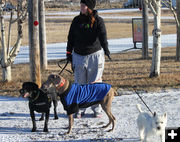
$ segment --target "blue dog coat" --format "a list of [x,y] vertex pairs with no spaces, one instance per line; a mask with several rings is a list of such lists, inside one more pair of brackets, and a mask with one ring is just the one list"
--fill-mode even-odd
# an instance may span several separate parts
[[111,85],[104,83],[99,83],[89,84],[81,85],[74,83],[76,84],[72,84],[72,85],[69,92],[66,94],[60,96],[61,100],[62,103],[64,108],[67,112],[68,115],[72,114],[79,111],[79,108],[86,108],[93,105],[98,103],[101,101],[102,101],[109,91],[111,87]]

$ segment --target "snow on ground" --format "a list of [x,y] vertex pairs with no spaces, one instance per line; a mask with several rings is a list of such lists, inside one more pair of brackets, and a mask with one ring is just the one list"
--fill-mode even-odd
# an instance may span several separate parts
[[[133,8],[130,9],[97,9],[98,13],[102,14],[103,13],[119,13],[132,12],[136,12],[140,10],[137,8],[131,9]],[[66,11],[68,12],[62,11],[64,12],[60,11],[46,11],[46,15],[45,13],[46,16],[57,15],[74,15],[74,16],[79,14],[80,11],[79,10],[77,11]]]
[[[102,14],[107,13],[105,14],[112,13],[119,13],[132,12],[136,12],[140,11],[139,8],[124,8],[126,9],[122,8],[118,9],[119,8],[115,9],[97,9],[97,10],[99,14]],[[77,11],[65,11],[67,12],[63,11],[64,12],[60,11],[46,11],[46,15],[45,13],[46,16],[57,15],[74,15],[74,16],[79,14],[80,11],[79,10]],[[162,8],[162,10],[168,10],[168,8]]]
[[[142,16],[115,16],[112,14],[111,14],[107,16],[100,16],[104,19],[115,19],[118,20],[116,19],[120,20],[124,20],[136,18],[142,18]],[[72,19],[76,16],[69,15],[71,16],[68,15],[64,16],[60,15],[62,16],[46,16],[46,19]],[[175,18],[171,16],[161,16],[161,20],[168,20],[166,19],[170,20],[173,20]],[[155,17],[149,16],[149,19],[153,19]]]
[[[28,107],[28,101],[21,98],[5,97],[0,96],[0,142],[10,142],[41,141],[45,142],[52,141],[74,141],[79,142],[108,141],[112,142],[116,141],[125,142],[135,142],[139,140],[138,132],[136,122],[138,112],[136,108],[136,104],[140,103],[143,110],[147,111],[147,108],[142,103],[138,96],[134,93],[131,95],[126,95],[115,97],[112,104],[112,111],[116,119],[116,124],[114,132],[105,132],[109,129],[101,129],[101,127],[108,122],[108,120],[105,113],[101,119],[95,118],[92,117],[92,111],[88,108],[84,117],[80,119],[75,119],[74,123],[74,127],[71,135],[63,135],[67,130],[64,128],[68,126],[68,119],[65,112],[62,107],[60,101],[58,106],[59,120],[53,120],[53,107],[51,107],[51,114],[49,122],[49,132],[44,134],[43,130],[44,122],[37,120],[40,118],[40,114],[36,113],[37,125],[37,132],[31,132],[32,125]],[[180,126],[180,90],[172,90],[167,92],[153,93],[141,94],[142,97],[147,104],[153,111],[157,111],[157,113],[162,114],[167,111],[168,120],[167,127],[175,127]],[[155,140],[152,141],[155,142]]]
[[[109,49],[111,53],[116,53],[121,52],[132,49],[134,48],[133,39],[131,38],[123,38],[119,39],[108,39]],[[67,43],[55,43],[53,44],[47,44],[47,58],[48,60],[57,59],[61,59],[66,57],[66,47]],[[20,49],[20,51],[17,56],[14,63],[16,64],[20,63],[24,63],[29,62],[29,50],[28,46],[22,46]],[[171,47],[176,46],[176,34],[169,34],[167,35],[162,35],[161,39],[162,45],[160,46],[165,47]],[[153,38],[151,35],[149,38],[149,47],[151,50],[153,42]],[[137,43],[137,47],[140,48],[142,47],[142,43]]]
[[[98,12],[100,16],[104,19],[114,19],[118,20],[117,19],[121,20],[136,18],[142,18],[142,16],[114,16],[114,13],[119,13],[132,12],[136,12],[140,10],[137,8],[123,9],[123,8],[121,9],[97,9]],[[64,18],[68,19],[72,19],[80,13],[80,11],[72,11],[74,12],[70,11],[65,12],[59,11],[46,11],[46,19],[53,19],[51,18],[60,19],[64,19]],[[172,16],[161,16],[161,19],[171,19],[171,20],[175,18]],[[149,19],[153,19],[155,17],[149,16]],[[107,16],[105,16],[101,14],[105,14],[105,13],[109,15]],[[164,9],[168,9],[166,8],[161,8]]]

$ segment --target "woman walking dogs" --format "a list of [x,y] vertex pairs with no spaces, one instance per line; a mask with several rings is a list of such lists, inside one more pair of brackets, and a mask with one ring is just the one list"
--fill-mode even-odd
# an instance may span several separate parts
[[[84,84],[95,82],[102,82],[102,76],[104,68],[104,63],[105,61],[104,54],[108,56],[109,60],[110,58],[110,53],[108,48],[107,35],[105,25],[103,19],[99,16],[97,12],[94,8],[96,4],[96,0],[81,0],[80,5],[80,14],[74,18],[71,24],[71,25],[68,36],[67,49],[67,53],[66,55],[68,60],[72,61],[73,65],[74,73],[74,77],[75,83]],[[94,113],[95,118],[96,117],[102,117],[100,105],[96,105],[91,107]],[[75,117],[79,118],[86,112],[83,109],[83,113],[79,112]]]

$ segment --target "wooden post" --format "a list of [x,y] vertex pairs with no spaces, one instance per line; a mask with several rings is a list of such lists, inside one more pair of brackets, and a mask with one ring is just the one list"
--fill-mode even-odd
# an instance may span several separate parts
[[142,50],[142,58],[144,59],[148,59],[149,55],[148,54],[148,5],[144,3],[146,2],[142,1],[141,0],[142,10],[143,24],[143,35]]
[[[180,26],[178,23],[177,25],[177,39],[176,52],[176,60],[179,61],[180,61]],[[179,22],[180,24],[180,1],[178,0],[176,0],[176,4],[177,10],[176,9],[177,13],[177,19]]]
[[40,61],[39,40],[39,36],[38,29],[39,25],[38,18],[38,0],[30,0],[28,1],[29,19],[29,30],[30,50],[30,66],[31,76],[32,82],[34,82],[39,85],[39,88],[41,85],[41,76],[40,65]]
[[44,4],[44,0],[39,0],[39,39],[40,43],[39,41],[40,49],[40,55],[41,69],[45,70],[46,68],[47,70],[47,57],[46,42],[46,34],[45,19],[45,13]]

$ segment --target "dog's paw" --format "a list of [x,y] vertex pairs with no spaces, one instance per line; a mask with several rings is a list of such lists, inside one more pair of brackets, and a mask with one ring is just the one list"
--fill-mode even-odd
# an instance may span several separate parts
[[44,128],[43,132],[48,132],[48,129],[46,128]]
[[31,132],[36,132],[36,128],[32,128]]
[[64,135],[68,135],[72,132],[69,131],[65,133],[64,134]]
[[103,127],[100,127],[104,129],[108,127],[106,126],[102,126]]
[[55,115],[54,120],[57,120],[58,118],[58,116],[56,116]]
[[65,127],[62,129],[69,129],[69,126]]
[[106,132],[112,132],[114,130],[112,129],[111,129]]
[[107,128],[109,125],[109,124],[102,126],[103,129]]
[[39,120],[39,121],[43,121],[45,119],[41,117]]

